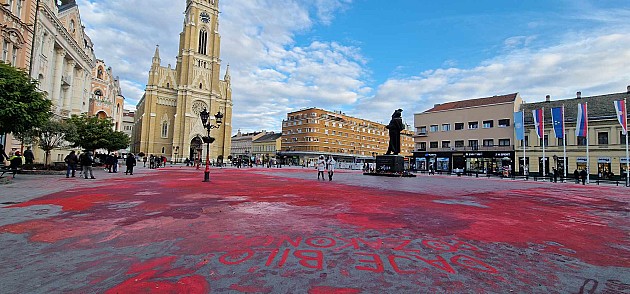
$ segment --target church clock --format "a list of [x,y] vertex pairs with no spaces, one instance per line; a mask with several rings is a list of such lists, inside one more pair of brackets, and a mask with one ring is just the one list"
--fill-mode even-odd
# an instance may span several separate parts
[[210,20],[210,15],[206,12],[202,12],[200,15],[200,20],[204,23],[208,23]]

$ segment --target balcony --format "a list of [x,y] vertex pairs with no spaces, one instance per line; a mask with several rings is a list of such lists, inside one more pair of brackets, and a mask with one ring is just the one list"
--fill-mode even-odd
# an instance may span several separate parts
[[412,136],[415,137],[424,137],[428,136],[428,135],[427,131],[418,131]]

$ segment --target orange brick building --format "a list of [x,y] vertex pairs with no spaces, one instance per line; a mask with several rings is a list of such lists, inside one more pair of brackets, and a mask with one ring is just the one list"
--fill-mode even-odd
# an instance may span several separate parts
[[[389,136],[384,124],[349,116],[341,112],[332,112],[317,108],[309,108],[289,113],[282,126],[282,150],[278,153],[287,163],[312,166],[320,155],[333,155],[341,168],[347,168],[360,166],[364,161],[372,161],[375,155],[384,154],[388,149]],[[414,144],[413,139],[413,131],[405,130],[401,135],[401,156],[412,156]]]

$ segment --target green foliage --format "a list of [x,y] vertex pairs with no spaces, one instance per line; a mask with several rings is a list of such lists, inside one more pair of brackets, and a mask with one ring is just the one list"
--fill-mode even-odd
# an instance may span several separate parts
[[111,152],[121,150],[119,149],[124,149],[128,147],[130,142],[130,137],[126,134],[123,132],[117,131],[113,131],[115,132],[111,132],[111,133],[107,139],[108,143],[108,145],[104,147],[106,149]]
[[66,137],[74,135],[75,131],[75,126],[65,121],[55,120],[51,119],[38,129],[36,131],[36,140],[40,148],[45,151],[46,156],[45,163],[48,164],[50,151],[54,149],[65,147],[66,143],[67,145]]
[[42,126],[48,120],[51,115],[51,101],[45,98],[44,94],[37,91],[37,81],[33,80],[24,72],[4,63],[0,62],[0,101],[2,101],[2,107],[0,107],[0,133],[13,133],[19,135],[35,128]]
[[110,151],[114,151],[126,148],[130,142],[130,138],[126,134],[112,130],[113,124],[110,119],[101,119],[97,117],[92,117],[84,114],[80,116],[74,115],[67,121],[74,126],[75,130],[70,136],[66,136],[66,140],[72,143],[72,147],[80,147],[86,150],[106,149]]

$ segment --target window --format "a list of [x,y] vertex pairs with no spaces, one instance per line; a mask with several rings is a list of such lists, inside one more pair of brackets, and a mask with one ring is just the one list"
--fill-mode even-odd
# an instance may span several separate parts
[[586,146],[587,144],[586,137],[578,136],[577,139],[577,145],[580,146]]
[[13,0],[7,0],[7,4],[6,5],[9,11],[13,11],[12,8]]
[[199,40],[198,53],[205,55],[207,54],[207,41],[208,35],[207,37],[207,32],[205,29],[201,29],[199,33]]
[[[549,144],[548,135],[544,135],[544,146],[549,146]],[[539,139],[539,146],[542,146],[543,143],[543,139]]]
[[510,146],[510,139],[499,139],[499,146]]
[[442,124],[442,131],[450,131],[450,124]]
[[426,142],[420,142],[420,146],[419,149],[422,150],[426,150]]
[[161,133],[161,137],[163,138],[167,138],[168,136],[168,122],[164,121],[163,123],[162,121]]
[[620,131],[620,144],[625,144],[626,140],[626,135],[622,132],[624,131]]
[[529,146],[529,136],[525,135],[527,136],[524,136],[524,138],[525,146]]
[[598,144],[601,145],[608,145],[608,132],[598,132]]
[[438,142],[436,141],[432,142],[430,142],[430,148],[438,148]]
[[494,140],[492,139],[484,139],[483,142],[483,146],[488,147],[490,147],[494,146]]
[[566,145],[566,133],[564,137],[565,138],[557,138],[557,146],[562,146]]
[[18,49],[19,48],[13,47],[12,62],[12,63],[15,67],[17,65]]
[[468,140],[468,146],[474,150],[478,149],[478,140]]
[[506,127],[510,126],[510,119],[501,119],[499,120],[498,121],[498,126],[501,127]]
[[18,0],[16,4],[17,4],[17,7],[15,15],[19,18],[21,18],[22,5],[22,1],[24,0]]
[[450,141],[442,141],[442,148],[450,148]]
[[431,125],[430,128],[430,132],[438,132],[438,125]]
[[455,142],[455,147],[458,148],[464,147],[464,141],[462,140],[458,140],[456,141]]
[[8,59],[9,50],[9,46],[8,42],[7,42],[3,40],[3,48],[2,61],[5,61],[5,63]]
[[418,128],[418,134],[421,135],[426,135],[427,133],[427,128],[426,126],[422,126]]
[[468,129],[478,129],[478,122],[474,121],[476,122],[469,122],[468,125]]
[[464,129],[464,123],[455,123],[455,130],[460,130]]
[[492,128],[493,126],[493,121],[491,120],[486,120],[488,121],[483,121],[483,128]]
[[70,23],[70,31],[71,33],[75,33],[75,24],[74,20],[71,20]]
[[97,78],[99,79],[103,79],[103,69],[100,65],[97,71]]

